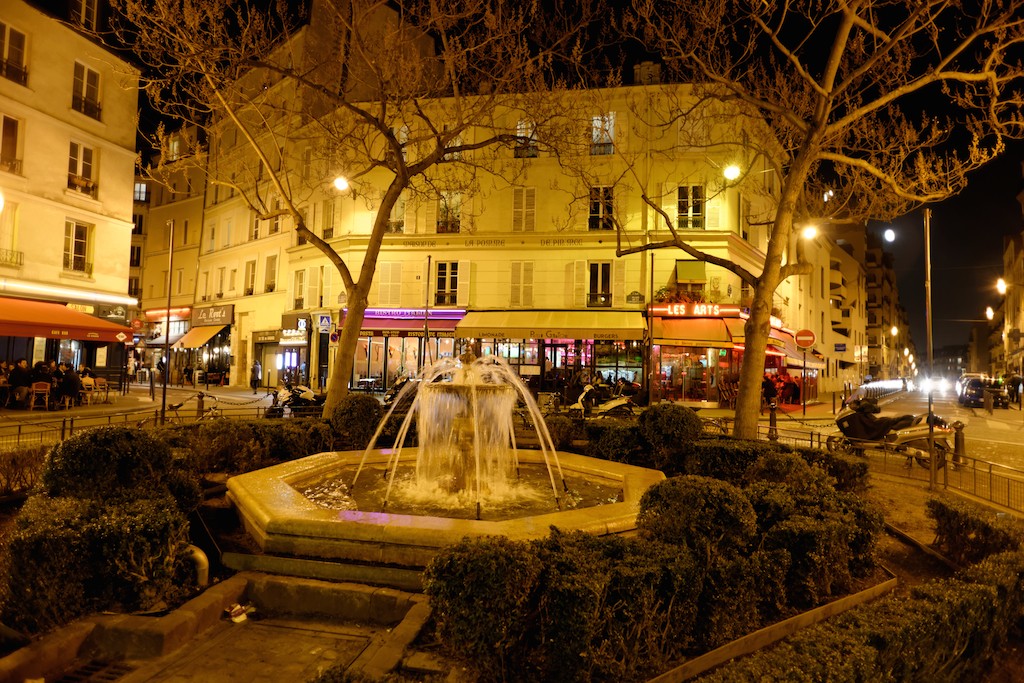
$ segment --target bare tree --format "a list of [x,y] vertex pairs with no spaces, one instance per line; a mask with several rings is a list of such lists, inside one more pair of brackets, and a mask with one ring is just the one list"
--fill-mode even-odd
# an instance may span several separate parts
[[[622,28],[662,57],[674,80],[692,84],[692,97],[681,103],[670,124],[700,114],[699,103],[718,103],[717,114],[759,124],[744,128],[754,133],[743,143],[749,159],[760,158],[780,180],[763,269],[758,273],[713,258],[690,245],[669,224],[673,239],[638,249],[673,247],[732,271],[754,287],[753,301],[745,327],[746,347],[740,379],[735,433],[745,438],[755,436],[773,293],[785,278],[810,271],[789,248],[795,224],[813,218],[841,217],[845,221],[894,218],[919,205],[951,197],[966,186],[967,174],[1002,152],[1005,140],[1021,137],[1019,45],[1024,37],[1024,6],[1012,0],[964,3],[941,0],[858,0],[822,3],[732,0],[696,4],[687,0],[635,0]],[[752,184],[750,164],[736,183]]]
[[[204,143],[189,153],[207,171],[209,184],[244,199],[260,219],[289,215],[299,235],[324,253],[337,270],[345,289],[347,310],[328,387],[325,415],[345,395],[380,250],[392,210],[403,195],[436,199],[446,189],[472,190],[485,176],[513,179],[524,166],[509,150],[522,145],[555,146],[558,130],[544,130],[571,103],[565,88],[579,83],[590,56],[587,33],[600,13],[596,0],[558,0],[541,4],[497,0],[312,0],[306,16],[295,16],[286,2],[262,3],[257,0],[113,0],[118,19],[112,41],[129,46],[144,65],[143,83],[155,109],[177,121],[197,124],[206,134]],[[357,268],[306,225],[305,203],[323,189],[337,170],[342,170],[353,192],[376,211],[372,230]],[[320,172],[305,172],[312,160]]]

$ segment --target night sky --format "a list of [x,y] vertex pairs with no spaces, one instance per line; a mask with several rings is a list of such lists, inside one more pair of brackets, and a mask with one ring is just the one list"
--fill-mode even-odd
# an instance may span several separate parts
[[[1016,195],[1024,188],[1020,164],[1024,158],[1024,144],[1014,144],[1004,155],[969,177],[968,188],[955,198],[931,206],[931,252],[933,337],[936,348],[952,345],[966,345],[969,340],[971,320],[984,320],[985,306],[997,307],[1000,297],[995,288],[996,281],[1002,274],[1003,237],[1019,234],[1022,228],[1022,211]],[[924,230],[922,209],[887,224],[871,222],[868,229],[880,232],[891,224],[897,234],[896,241],[885,245],[885,250],[893,254],[901,302],[910,318],[912,337],[921,357],[927,358]]]

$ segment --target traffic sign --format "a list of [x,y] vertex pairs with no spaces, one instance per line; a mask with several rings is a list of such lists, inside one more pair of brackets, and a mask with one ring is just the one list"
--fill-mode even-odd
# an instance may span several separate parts
[[813,346],[816,340],[816,336],[814,332],[808,329],[804,329],[797,332],[796,333],[794,338],[797,346],[803,349],[807,349]]

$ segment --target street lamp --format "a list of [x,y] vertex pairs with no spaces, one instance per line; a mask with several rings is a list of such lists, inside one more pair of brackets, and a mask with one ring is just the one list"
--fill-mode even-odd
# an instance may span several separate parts
[[342,192],[346,191],[349,187],[349,181],[343,176],[337,176],[333,181],[333,185],[337,190]]

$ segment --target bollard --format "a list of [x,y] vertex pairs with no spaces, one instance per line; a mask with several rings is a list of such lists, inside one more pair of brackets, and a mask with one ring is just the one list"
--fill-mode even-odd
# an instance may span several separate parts
[[204,399],[205,395],[202,391],[197,394],[197,410],[196,415],[197,419],[201,418],[204,413]]
[[777,420],[777,412],[778,402],[777,398],[771,398],[769,401],[769,407],[770,413],[769,424],[768,439],[772,441],[778,441]]
[[966,450],[964,430],[965,424],[960,421],[955,421],[952,425],[955,432],[954,437],[954,456],[953,460],[954,464],[959,464],[963,462],[966,455]]

